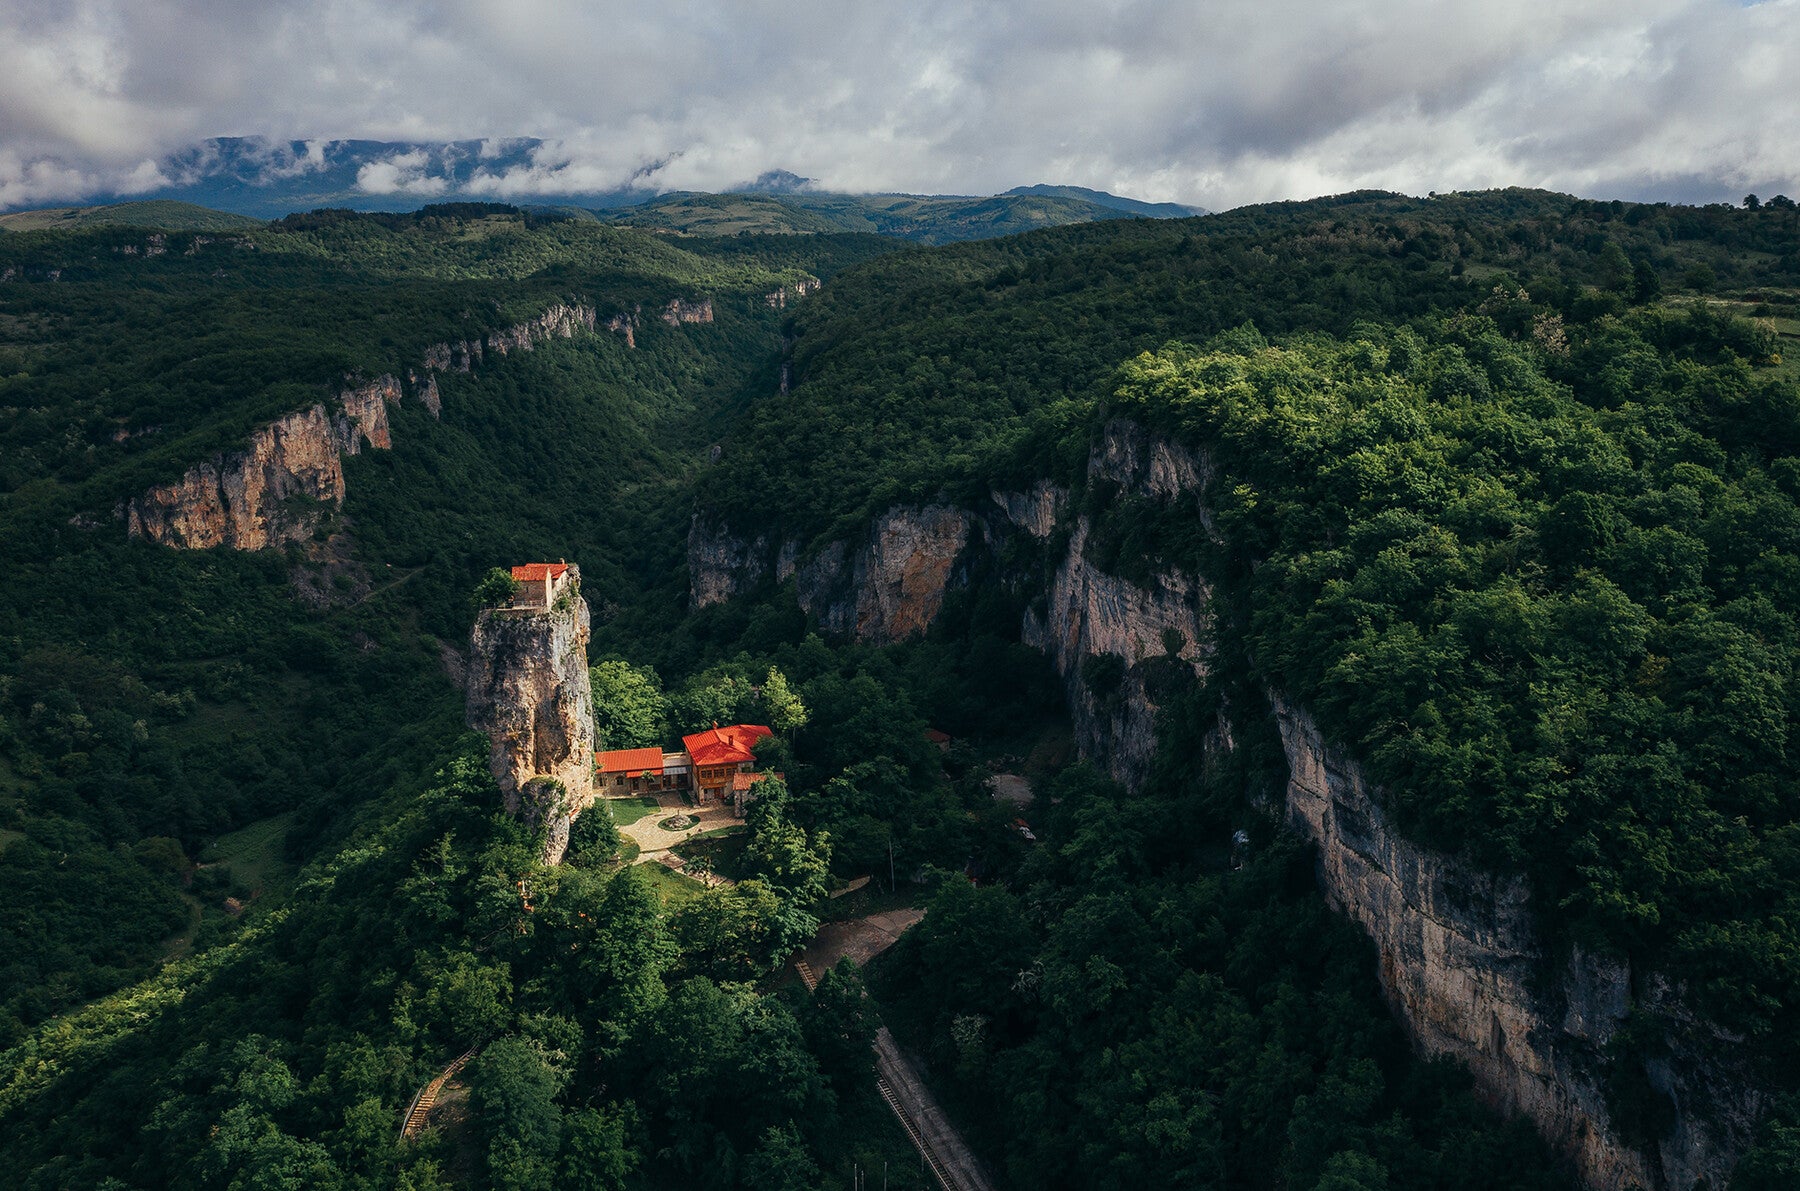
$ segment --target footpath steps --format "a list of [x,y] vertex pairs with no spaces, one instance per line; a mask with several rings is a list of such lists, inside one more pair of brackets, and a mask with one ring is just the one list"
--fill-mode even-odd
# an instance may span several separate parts
[[[975,1157],[945,1116],[910,1061],[900,1049],[885,1025],[878,1028],[875,1046],[878,1075],[876,1088],[894,1113],[944,1191],[994,1191]],[[815,989],[819,979],[807,960],[797,957],[794,967],[808,991]]]
[[877,1030],[875,1047],[880,1086],[884,1087],[883,1095],[910,1134],[945,1191],[994,1191],[981,1166],[941,1109],[916,1070],[884,1025]]
[[480,1047],[472,1047],[454,1059],[416,1095],[403,1121],[400,1133],[401,1141],[415,1138],[424,1127],[431,1111],[447,1082],[460,1072],[466,1064],[478,1051]]

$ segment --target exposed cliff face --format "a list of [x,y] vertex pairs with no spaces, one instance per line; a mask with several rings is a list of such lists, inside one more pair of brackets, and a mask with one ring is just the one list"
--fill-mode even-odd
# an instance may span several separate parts
[[[1319,884],[1331,904],[1366,928],[1378,948],[1381,986],[1421,1051],[1452,1058],[1472,1072],[1479,1092],[1502,1111],[1523,1113],[1570,1158],[1588,1186],[1606,1191],[1685,1191],[1698,1183],[1722,1188],[1750,1139],[1761,1104],[1733,1041],[1694,1019],[1665,979],[1603,955],[1554,953],[1540,935],[1527,884],[1419,846],[1392,830],[1356,763],[1329,748],[1305,711],[1273,697],[1273,711],[1291,766],[1283,813],[1319,849]],[[923,630],[942,607],[943,594],[970,574],[969,556],[984,545],[995,553],[1012,533],[1042,544],[1067,531],[1068,550],[1044,579],[1045,598],[1026,613],[1021,636],[1045,651],[1064,679],[1080,750],[1129,785],[1143,780],[1155,747],[1154,669],[1179,665],[1198,675],[1217,661],[1207,654],[1209,589],[1202,576],[1164,571],[1144,586],[1105,572],[1091,562],[1093,528],[1085,515],[1068,522],[1068,494],[1044,481],[1025,491],[990,494],[998,514],[981,518],[944,507],[891,510],[860,543],[836,543],[796,571],[802,603],[829,631],[877,643]],[[1183,504],[1213,533],[1203,498],[1211,461],[1127,421],[1110,423],[1089,452],[1089,489]],[[1649,1084],[1672,1105],[1673,1126],[1651,1146],[1639,1149],[1623,1138],[1603,1095],[1610,1045],[1632,1007],[1667,1024],[1671,1053],[1646,1067]],[[769,544],[761,541],[709,547],[713,599],[729,597],[734,575],[767,574]],[[1125,662],[1115,689],[1097,693],[1083,676],[1084,662],[1107,653]],[[1172,658],[1164,653],[1176,632],[1183,642]],[[1230,749],[1228,731],[1211,738]]]
[[1020,492],[992,492],[991,498],[1012,525],[1039,540],[1048,539],[1062,518],[1068,501],[1068,493],[1045,480],[1040,480],[1031,489]]
[[[248,447],[191,467],[178,482],[155,487],[123,504],[128,534],[177,548],[225,547],[256,551],[308,538],[317,525],[322,507],[340,508],[345,494],[341,455],[358,455],[364,446],[387,451],[392,445],[387,407],[402,400],[402,385],[393,375],[342,391],[330,402],[289,414],[252,432]],[[556,337],[565,338],[596,328],[596,313],[586,306],[555,304],[534,318],[479,339],[440,343],[425,349],[419,368],[407,370],[408,385],[434,418],[442,413],[437,372],[467,372],[489,352],[503,357]]]
[[[1163,574],[1152,587],[1142,587],[1097,569],[1086,559],[1090,525],[1085,518],[1078,519],[1066,559],[1053,575],[1045,612],[1026,611],[1021,640],[1046,652],[1064,678],[1076,736],[1085,754],[1100,761],[1115,779],[1134,786],[1145,777],[1155,750],[1155,722],[1159,707],[1150,690],[1153,668],[1179,665],[1197,676],[1205,671],[1201,644],[1206,640],[1203,619],[1208,593],[1203,584],[1178,572]],[[1098,693],[1084,675],[1085,661],[1110,654],[1124,662],[1117,690]]]
[[122,505],[128,533],[169,547],[195,549],[221,546],[242,550],[259,550],[309,538],[324,508],[340,508],[346,493],[341,456],[359,454],[364,447],[392,449],[387,406],[401,399],[400,382],[389,376],[338,394],[335,413],[321,403],[253,430],[247,447],[190,467],[180,480],[152,488]]
[[512,352],[530,351],[540,342],[555,338],[572,338],[578,330],[594,331],[596,323],[596,312],[585,305],[565,305],[558,303],[534,318],[488,335],[486,341],[487,350],[504,356]]
[[590,613],[580,593],[578,569],[573,567],[571,594],[551,609],[491,609],[481,612],[474,627],[466,670],[467,723],[491,740],[490,765],[508,811],[545,830],[543,860],[557,864],[567,847],[570,824],[593,800],[593,711],[586,653]]
[[603,324],[604,328],[610,332],[623,334],[627,348],[635,349],[635,329],[639,324],[639,314],[635,312],[630,314],[624,313],[615,314]]
[[323,506],[340,507],[345,493],[341,455],[358,453],[364,444],[381,449],[392,447],[385,405],[399,399],[399,384],[390,376],[341,394],[334,414],[323,403],[288,415],[255,431],[247,447],[190,468],[178,482],[155,487],[127,502],[124,510],[129,534],[183,549],[222,546],[253,551],[309,537]]
[[945,596],[953,583],[958,560],[978,523],[965,510],[943,505],[893,508],[877,519],[860,545],[852,550],[837,542],[795,571],[799,604],[809,615],[816,616],[826,631],[874,644],[890,643],[922,634],[942,609]]
[[[1383,991],[1423,1052],[1451,1057],[1473,1073],[1478,1089],[1502,1110],[1527,1114],[1552,1143],[1571,1155],[1587,1186],[1608,1189],[1725,1186],[1737,1157],[1747,1145],[1759,1102],[1740,1073],[1726,1072],[1712,1056],[1721,1040],[1690,1019],[1662,981],[1652,976],[1637,983],[1625,963],[1576,951],[1557,972],[1536,930],[1524,881],[1493,876],[1396,835],[1373,797],[1358,766],[1327,746],[1310,716],[1278,696],[1271,699],[1291,769],[1285,808],[1290,824],[1318,844],[1320,884],[1332,905],[1362,925],[1377,943]],[[1637,1152],[1618,1137],[1601,1090],[1605,1052],[1634,1000],[1680,1025],[1675,1051],[1649,1072],[1656,1087],[1676,1107],[1677,1125],[1649,1152]],[[1693,1110],[1697,1103],[1716,1106],[1713,1120]]]
[[821,285],[820,279],[808,276],[791,285],[784,286],[765,295],[764,299],[767,306],[772,309],[785,309],[790,301],[797,301],[817,291]]
[[707,299],[691,302],[680,299],[672,299],[663,310],[660,316],[664,322],[671,326],[678,326],[685,323],[708,324],[714,322],[714,311],[712,301]]
[[737,536],[726,527],[696,514],[691,522],[687,543],[687,556],[690,580],[690,597],[693,608],[702,608],[723,602],[756,586],[768,572],[768,542],[766,537],[747,539]]

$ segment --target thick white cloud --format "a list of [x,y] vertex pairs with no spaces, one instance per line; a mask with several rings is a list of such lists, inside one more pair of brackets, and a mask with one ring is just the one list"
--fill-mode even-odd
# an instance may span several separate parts
[[[215,135],[432,141],[540,135],[549,141],[529,168],[483,174],[472,189],[483,195],[592,192],[626,185],[717,190],[779,166],[840,189],[984,192],[1030,181],[1066,182],[1214,207],[1372,186],[1415,192],[1523,184],[1601,196],[1696,199],[1800,189],[1800,113],[1789,77],[1800,56],[1800,0],[1516,0],[1509,4],[1463,0],[1047,0],[1035,4],[925,0],[909,5],[848,5],[811,0],[671,0],[651,6],[527,0],[0,0],[0,207],[75,198],[98,189],[152,189],[162,155]],[[365,168],[362,186],[374,193],[434,193],[423,163],[394,160]],[[282,159],[281,168],[304,173],[305,155]]]

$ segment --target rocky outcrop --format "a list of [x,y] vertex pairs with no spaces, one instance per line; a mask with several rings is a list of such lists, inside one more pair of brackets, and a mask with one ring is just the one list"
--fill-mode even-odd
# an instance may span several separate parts
[[1010,524],[1039,540],[1047,539],[1054,531],[1063,514],[1068,502],[1068,493],[1046,480],[1040,480],[1028,490],[1017,492],[994,492],[989,495]]
[[764,302],[771,309],[784,310],[790,302],[795,302],[817,291],[822,284],[819,279],[808,276],[790,285],[784,286],[765,295]]
[[623,313],[615,314],[602,325],[610,332],[623,334],[628,349],[635,349],[635,330],[639,323],[639,314],[635,313]]
[[[1692,1020],[1666,983],[1653,975],[1636,979],[1624,961],[1576,950],[1559,966],[1541,942],[1523,879],[1491,875],[1466,862],[1416,845],[1394,832],[1358,765],[1327,745],[1310,715],[1276,695],[1271,700],[1290,768],[1285,811],[1290,824],[1317,844],[1320,885],[1332,905],[1365,928],[1377,946],[1383,991],[1422,1052],[1451,1057],[1473,1074],[1478,1091],[1503,1111],[1523,1113],[1574,1162],[1587,1186],[1600,1189],[1724,1187],[1753,1127],[1759,1102],[1743,1072],[1725,1070],[1717,1058],[1723,1038]],[[1672,1053],[1647,1069],[1651,1083],[1673,1107],[1676,1125],[1649,1151],[1637,1151],[1618,1137],[1602,1091],[1607,1049],[1633,1003],[1674,1026]]]
[[[1044,611],[1027,610],[1021,640],[1046,652],[1064,679],[1076,737],[1084,754],[1100,761],[1115,779],[1134,786],[1147,775],[1156,744],[1157,691],[1170,670],[1194,676],[1204,675],[1205,610],[1209,593],[1203,583],[1177,572],[1165,572],[1145,587],[1099,570],[1087,558],[1090,527],[1085,517],[1077,521],[1065,560],[1054,574]],[[1119,659],[1107,667],[1091,667],[1088,660],[1108,657]]]
[[129,535],[180,548],[224,547],[255,551],[303,539],[311,535],[323,507],[339,508],[345,494],[341,456],[358,454],[365,444],[382,450],[392,447],[386,405],[399,399],[399,384],[393,377],[386,377],[340,394],[333,413],[322,403],[288,415],[254,431],[247,447],[190,468],[177,482],[155,487],[125,503],[124,513]]
[[549,609],[504,608],[483,610],[475,622],[465,672],[468,726],[486,734],[491,742],[490,765],[507,810],[543,832],[543,860],[557,864],[566,850],[571,822],[593,801],[593,711],[586,652],[590,621],[588,607],[580,592],[578,568],[571,566],[571,588]]
[[768,541],[765,535],[747,540],[698,513],[691,521],[687,544],[691,605],[697,609],[720,603],[754,588],[768,573]]
[[[391,375],[339,392],[333,400],[285,416],[252,432],[248,446],[189,468],[180,480],[156,487],[123,503],[120,509],[130,535],[177,548],[263,549],[309,538],[325,508],[341,508],[345,493],[341,455],[357,455],[366,446],[387,451],[392,445],[387,407],[402,400],[403,386]],[[439,372],[468,372],[489,353],[504,357],[553,338],[567,338],[596,327],[596,314],[590,307],[558,303],[533,318],[478,339],[438,343],[424,350],[419,368],[406,370],[408,387],[434,418],[441,415],[442,401],[436,377]]]
[[686,323],[699,324],[711,324],[714,320],[714,310],[712,300],[706,299],[690,302],[678,298],[670,301],[663,310],[660,316],[663,322],[673,327]]
[[[1471,1072],[1479,1093],[1502,1112],[1524,1114],[1569,1158],[1587,1186],[1605,1191],[1685,1191],[1697,1185],[1723,1187],[1750,1139],[1761,1105],[1742,1057],[1737,1042],[1696,1019],[1667,980],[1606,955],[1556,952],[1541,936],[1527,883],[1423,847],[1394,832],[1357,764],[1327,744],[1307,713],[1277,696],[1270,701],[1291,768],[1283,812],[1291,826],[1318,845],[1318,882],[1332,905],[1365,928],[1376,945],[1384,994],[1422,1052],[1455,1060]],[[974,572],[971,546],[986,545],[991,561],[1031,556],[1014,548],[1024,538],[1040,548],[1066,532],[1067,549],[1039,578],[1014,569],[1005,580],[1041,584],[1045,595],[1025,612],[1021,638],[1046,652],[1065,683],[1078,747],[1128,786],[1145,779],[1154,751],[1159,689],[1204,674],[1212,664],[1205,578],[1167,569],[1133,582],[1095,565],[1094,525],[1085,514],[1068,521],[1069,494],[1045,481],[1022,491],[993,492],[986,518],[942,506],[891,509],[859,544],[834,543],[796,571],[801,603],[830,632],[878,643],[922,631],[941,608],[944,592]],[[1090,450],[1086,471],[1089,494],[1131,496],[1187,511],[1215,533],[1203,497],[1213,473],[1209,457],[1121,419],[1107,425]],[[1614,1042],[1629,1012],[1663,1025],[1668,1053],[1644,1065],[1643,1078],[1667,1102],[1669,1129],[1650,1146],[1637,1147],[1623,1136],[1603,1093]],[[769,543],[760,539],[731,551],[714,546],[712,591],[727,599],[730,574],[767,574]],[[1208,748],[1233,748],[1228,725],[1211,728]]]
[[560,303],[551,306],[538,316],[507,328],[490,333],[486,339],[487,349],[504,357],[510,353],[531,351],[537,343],[554,338],[572,338],[578,330],[594,331],[596,324],[596,312],[586,305],[565,305]]
[[332,420],[334,437],[340,454],[359,455],[363,442],[376,449],[389,450],[392,446],[387,406],[401,401],[401,386],[393,376],[384,376],[371,383],[343,391],[337,397],[339,412]]
[[794,572],[800,606],[828,632],[873,644],[886,644],[922,634],[938,614],[954,579],[957,563],[978,522],[965,510],[945,505],[892,508],[875,521],[861,544],[853,549],[836,542]]

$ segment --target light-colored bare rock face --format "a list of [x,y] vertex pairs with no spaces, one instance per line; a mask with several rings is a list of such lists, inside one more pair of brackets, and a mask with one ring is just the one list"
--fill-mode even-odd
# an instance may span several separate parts
[[258,428],[246,448],[190,468],[179,481],[153,488],[126,503],[127,530],[133,536],[180,548],[227,547],[242,550],[258,550],[306,538],[316,523],[319,506],[337,507],[345,496],[339,435],[322,404]]
[[[340,508],[346,493],[340,455],[358,455],[363,448],[392,449],[388,407],[402,401],[403,386],[391,375],[340,391],[333,400],[283,417],[252,432],[248,446],[191,467],[179,481],[156,487],[124,503],[128,534],[171,547],[258,550],[306,539],[317,525],[323,507]],[[441,416],[442,402],[436,374],[451,371],[466,373],[486,357],[533,350],[537,343],[595,330],[598,318],[590,307],[558,303],[533,318],[475,340],[438,343],[424,350],[419,368],[406,370],[412,392],[434,418]]]
[[793,284],[784,286],[765,295],[763,300],[770,309],[785,310],[790,302],[796,302],[817,291],[821,285],[820,279],[808,276]]
[[315,527],[321,506],[340,507],[345,494],[341,455],[357,455],[365,445],[378,449],[392,448],[386,407],[400,399],[400,383],[390,375],[340,393],[333,413],[322,403],[283,417],[254,431],[247,447],[190,468],[179,481],[153,488],[126,503],[127,532],[165,545],[183,548],[227,547],[242,550],[259,550],[307,538]]
[[[1196,676],[1206,673],[1201,644],[1207,639],[1204,617],[1209,592],[1198,580],[1173,571],[1160,575],[1146,588],[1099,570],[1086,557],[1090,525],[1081,517],[1070,540],[1069,553],[1053,577],[1045,612],[1026,611],[1021,640],[1045,652],[1064,679],[1077,741],[1084,755],[1099,761],[1115,779],[1134,786],[1146,776],[1156,747],[1155,725],[1159,707],[1150,691],[1149,676],[1152,666],[1180,665]],[[1110,654],[1120,659],[1124,667],[1118,689],[1103,696],[1093,691],[1083,672],[1087,659]]]
[[[1652,975],[1636,981],[1625,962],[1576,950],[1557,966],[1540,939],[1524,880],[1493,876],[1457,859],[1414,844],[1393,831],[1358,766],[1328,746],[1309,715],[1276,695],[1271,701],[1291,770],[1285,807],[1290,824],[1318,845],[1320,885],[1331,904],[1366,929],[1377,945],[1383,991],[1420,1051],[1452,1058],[1473,1073],[1478,1092],[1502,1111],[1526,1114],[1552,1144],[1570,1156],[1587,1186],[1599,1189],[1725,1187],[1737,1157],[1748,1143],[1759,1100],[1741,1070],[1729,1070],[1717,1058],[1723,1038],[1692,1020],[1664,982]],[[1651,1070],[1652,1079],[1676,1107],[1676,1125],[1650,1153],[1638,1152],[1617,1136],[1601,1089],[1606,1051],[1634,1000],[1677,1024],[1673,1052]]]
[[699,324],[711,324],[714,320],[714,311],[711,299],[703,299],[691,302],[680,299],[672,299],[663,310],[660,316],[665,323],[673,327],[686,323]]
[[572,338],[578,330],[594,331],[597,319],[596,311],[584,305],[566,305],[558,303],[552,306],[536,317],[489,334],[486,338],[486,349],[503,357],[514,352],[532,351],[536,344],[554,338]]
[[[1275,697],[1271,703],[1291,769],[1283,813],[1319,850],[1318,880],[1330,903],[1365,929],[1376,945],[1384,994],[1421,1052],[1451,1058],[1472,1072],[1478,1093],[1501,1111],[1526,1115],[1596,1191],[1687,1191],[1699,1182],[1721,1189],[1751,1139],[1761,1105],[1741,1044],[1695,1018],[1665,978],[1588,951],[1553,952],[1540,933],[1527,884],[1417,845],[1392,829],[1356,763],[1328,747],[1306,711]],[[1043,481],[1024,492],[996,492],[986,520],[938,506],[889,510],[860,542],[835,542],[795,570],[802,605],[832,633],[878,643],[923,630],[942,608],[943,595],[974,573],[963,557],[983,545],[994,558],[1010,534],[1047,544],[1066,528],[1068,551],[1051,565],[1043,601],[1025,614],[1021,638],[1046,652],[1065,682],[1078,747],[1128,786],[1143,782],[1155,749],[1157,707],[1145,678],[1153,667],[1185,666],[1198,676],[1220,661],[1209,655],[1208,588],[1204,577],[1165,570],[1139,583],[1108,573],[1091,562],[1093,528],[1084,516],[1067,526],[1068,494]],[[1109,423],[1088,455],[1088,485],[1184,508],[1217,538],[1203,495],[1213,475],[1210,459],[1128,421]],[[1645,1067],[1650,1084],[1671,1105],[1673,1125],[1656,1143],[1641,1150],[1621,1139],[1603,1095],[1610,1046],[1632,1008],[1668,1024],[1669,1053]],[[711,529],[709,599],[720,600],[762,578],[769,568],[767,540],[746,543]],[[1107,653],[1125,663],[1116,689],[1101,696],[1083,677],[1086,660]],[[1209,747],[1233,748],[1228,725],[1209,728]]]
[[691,522],[687,543],[691,606],[697,609],[721,603],[756,586],[768,572],[766,537],[746,539],[696,513]]
[[941,610],[959,559],[977,523],[965,510],[943,505],[893,508],[878,518],[854,552],[837,542],[795,571],[799,604],[829,632],[875,645],[922,635]]
[[571,590],[550,609],[488,609],[480,613],[473,630],[465,674],[468,726],[485,733],[491,741],[490,766],[508,811],[544,832],[543,860],[557,864],[566,850],[571,822],[593,801],[593,710],[586,651],[589,629],[589,608],[580,593],[578,568],[571,567]]
[[1165,501],[1184,496],[1199,497],[1212,475],[1210,460],[1127,419],[1112,419],[1089,452],[1088,471],[1089,482],[1110,482],[1129,490]]
[[1068,501],[1068,493],[1046,480],[1041,480],[1026,491],[992,492],[991,497],[1013,527],[1023,530],[1035,539],[1043,540],[1049,537],[1064,514]]

